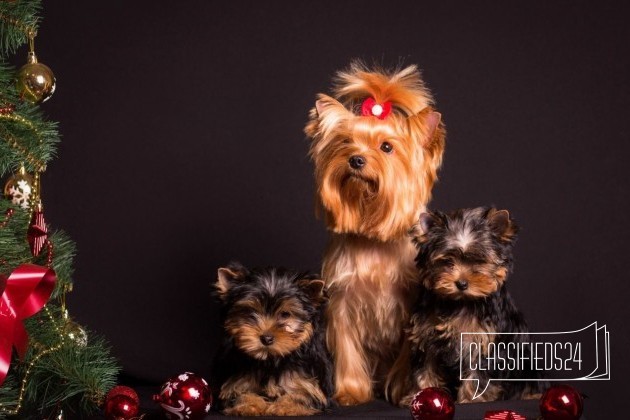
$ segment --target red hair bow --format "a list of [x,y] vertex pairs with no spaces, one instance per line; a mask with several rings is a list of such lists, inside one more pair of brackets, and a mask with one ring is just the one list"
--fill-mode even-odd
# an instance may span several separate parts
[[369,97],[363,101],[361,109],[363,116],[374,116],[382,120],[388,116],[391,112],[392,106],[390,101],[386,101],[380,104],[376,102],[374,98]]

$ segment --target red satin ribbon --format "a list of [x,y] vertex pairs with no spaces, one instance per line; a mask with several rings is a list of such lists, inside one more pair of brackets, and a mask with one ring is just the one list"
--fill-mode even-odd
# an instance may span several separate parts
[[22,321],[42,309],[50,297],[56,282],[56,275],[52,269],[30,264],[25,264],[16,268],[8,278],[0,274],[0,386],[4,382],[10,365],[12,353],[12,347],[15,347],[21,359],[25,356],[28,344],[28,335]]

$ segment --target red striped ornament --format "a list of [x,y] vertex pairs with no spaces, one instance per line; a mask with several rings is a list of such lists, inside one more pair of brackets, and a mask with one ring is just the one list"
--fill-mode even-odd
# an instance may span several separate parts
[[505,410],[500,410],[498,411],[490,411],[486,412],[484,416],[484,420],[525,420],[527,418],[513,411]]
[[47,232],[47,228],[44,217],[43,211],[39,205],[33,212],[27,233],[27,237],[31,252],[33,256],[37,257],[40,253],[47,241],[48,237]]

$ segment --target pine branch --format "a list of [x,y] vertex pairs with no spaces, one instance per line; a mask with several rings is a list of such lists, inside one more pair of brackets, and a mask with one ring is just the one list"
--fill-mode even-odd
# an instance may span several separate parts
[[[15,408],[15,404],[18,398],[18,388],[16,384],[16,380],[10,375],[5,381],[0,388],[0,407],[4,408],[13,409]],[[0,410],[0,420],[3,420],[7,418],[7,416],[3,410]]]
[[88,339],[86,345],[70,338],[65,329],[69,321],[65,319],[59,307],[49,304],[47,308],[24,322],[31,335],[30,340],[32,344],[27,355],[25,362],[21,364],[21,374],[25,375],[29,361],[44,350],[59,346],[58,350],[52,351],[39,359],[32,369],[27,379],[24,404],[38,411],[45,411],[59,406],[67,413],[93,413],[103,401],[106,391],[115,385],[119,369],[115,360],[110,354],[110,350],[104,339],[92,332],[86,331]]
[[0,2],[0,53],[4,56],[10,53],[14,53],[19,47],[28,41],[29,36],[34,36],[37,32],[39,24],[39,13],[41,10],[41,0],[22,0],[13,2],[5,1]]
[[[0,200],[0,220],[9,208],[14,210],[13,216],[9,220],[4,228],[0,228],[0,255],[4,264],[0,267],[0,271],[9,273],[13,269],[21,264],[30,263],[45,266],[48,258],[48,252],[45,248],[38,257],[33,260],[27,240],[27,231],[29,220],[28,212],[10,204],[9,200]],[[52,265],[57,277],[57,282],[50,299],[54,300],[60,297],[64,292],[72,289],[73,259],[76,253],[75,243],[62,231],[56,231],[48,237],[53,246],[53,258]]]
[[[72,290],[73,260],[76,253],[76,247],[74,242],[69,238],[65,232],[61,231],[55,231],[49,239],[53,245],[53,252],[54,256],[52,265],[57,277],[57,284],[51,296],[51,300],[57,299],[66,291]],[[42,253],[36,263],[43,266],[48,256]]]
[[5,220],[5,216],[8,209],[13,209],[13,216],[9,218],[5,226],[0,229],[0,256],[2,264],[0,267],[0,272],[8,273],[16,267],[22,264],[31,262],[31,256],[30,251],[26,237],[27,227],[28,229],[29,216],[28,212],[18,207],[12,205],[10,201],[1,198],[0,203],[0,220]]

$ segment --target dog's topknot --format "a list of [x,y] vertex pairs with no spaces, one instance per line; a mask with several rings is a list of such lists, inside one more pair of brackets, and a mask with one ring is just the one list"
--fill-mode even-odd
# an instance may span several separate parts
[[354,61],[344,70],[338,72],[334,80],[334,96],[349,109],[354,108],[367,97],[373,97],[377,103],[391,102],[395,108],[407,116],[414,115],[433,104],[432,96],[422,79],[420,72],[415,65],[388,70],[375,67],[370,68],[361,61]]

